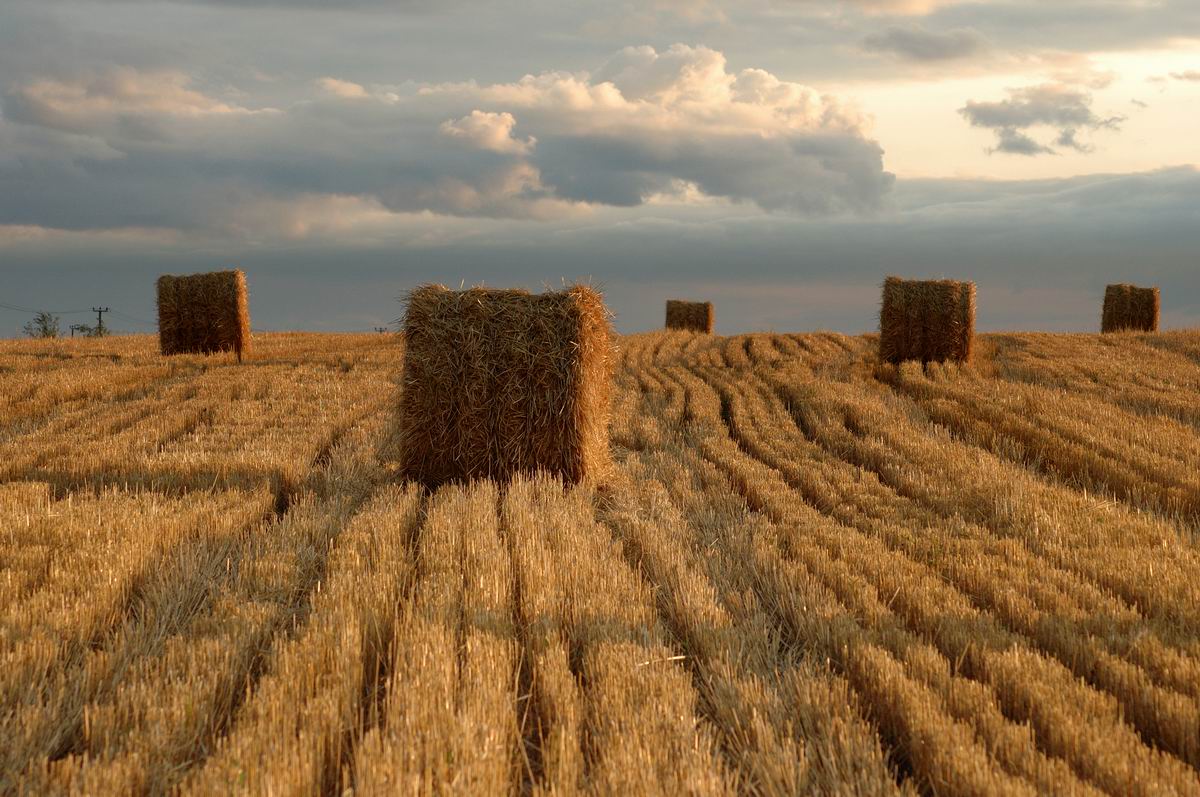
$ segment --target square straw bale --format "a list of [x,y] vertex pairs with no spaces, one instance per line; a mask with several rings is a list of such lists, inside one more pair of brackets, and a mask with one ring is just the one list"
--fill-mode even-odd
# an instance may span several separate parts
[[409,293],[404,321],[405,353],[398,427],[401,475],[432,488],[447,482],[484,478],[506,481],[519,472],[549,471],[569,483],[602,478],[608,466],[608,425],[614,354],[608,313],[598,292],[584,285],[534,296],[523,290],[472,289],[453,291],[439,285],[427,285]]
[[1125,331],[1157,332],[1159,327],[1160,313],[1160,292],[1158,287],[1143,288],[1123,283],[1106,286],[1102,315],[1102,333]]
[[157,296],[160,348],[163,355],[233,351],[241,362],[243,352],[249,348],[250,325],[245,274],[240,270],[225,270],[184,276],[162,275],[157,282]]
[[712,333],[714,322],[714,310],[712,302],[694,302],[672,299],[666,301],[666,328],[671,329],[687,330],[708,333]]
[[968,362],[971,356],[974,334],[976,287],[973,282],[946,280],[915,281],[889,276],[884,282],[880,320],[880,357],[884,362],[897,363],[907,360],[918,360],[924,363],[947,361]]

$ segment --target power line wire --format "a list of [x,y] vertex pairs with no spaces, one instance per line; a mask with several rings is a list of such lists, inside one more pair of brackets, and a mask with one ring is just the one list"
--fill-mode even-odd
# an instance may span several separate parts
[[[52,315],[63,315],[82,314],[95,312],[95,308],[84,310],[41,310],[0,302],[0,308],[25,313],[33,313],[46,312]],[[104,312],[109,312],[113,315],[122,319],[127,322],[153,328],[157,327],[157,323],[127,314],[117,310],[110,310],[106,307]]]
[[18,306],[5,303],[0,303],[0,308],[21,312],[27,312],[31,313],[46,312],[57,315],[64,315],[88,313],[92,312],[90,309],[61,311],[62,310],[42,310]]
[[127,321],[151,327],[156,327],[157,323],[140,318],[134,317],[117,310],[112,310],[110,311],[113,316],[121,318]]

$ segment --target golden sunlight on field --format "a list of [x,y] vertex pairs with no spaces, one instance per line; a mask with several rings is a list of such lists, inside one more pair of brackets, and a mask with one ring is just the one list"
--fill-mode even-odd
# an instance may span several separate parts
[[242,366],[230,355],[160,357],[154,337],[0,342],[0,793],[376,793],[833,794],[1200,794],[1200,333],[977,336],[972,366],[878,365],[878,337],[829,334],[716,336],[668,332],[620,338],[609,482],[565,488],[545,477],[445,486],[431,493],[397,479],[393,418],[404,345],[393,335],[258,334]]

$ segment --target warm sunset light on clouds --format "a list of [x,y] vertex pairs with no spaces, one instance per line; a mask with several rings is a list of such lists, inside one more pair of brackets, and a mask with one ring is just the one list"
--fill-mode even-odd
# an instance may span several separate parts
[[[722,332],[764,327],[870,330],[878,285],[885,273],[962,276],[981,283],[980,326],[1068,329],[1094,327],[1096,290],[1115,278],[1162,284],[1166,324],[1200,324],[1200,5],[1188,0],[941,1],[911,0],[599,3],[358,0],[330,9],[315,0],[13,0],[0,9],[0,266],[8,283],[0,303],[53,308],[101,300],[143,319],[152,315],[152,276],[232,263],[248,269],[258,322],[270,327],[371,328],[397,316],[394,296],[421,281],[539,284],[590,276],[606,286],[623,330],[658,325],[663,293],[729,295],[729,312],[717,313]],[[12,334],[26,318],[0,308],[0,334]]]

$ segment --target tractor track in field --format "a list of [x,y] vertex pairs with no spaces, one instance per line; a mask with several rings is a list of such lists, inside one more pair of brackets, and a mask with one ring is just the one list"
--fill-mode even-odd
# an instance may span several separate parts
[[[354,764],[359,745],[366,736],[382,726],[390,691],[397,643],[395,622],[386,622],[376,630],[378,638],[365,644],[360,665],[363,675],[362,684],[358,699],[358,721],[356,726],[343,729],[341,755],[337,769],[326,771],[321,793],[327,797],[335,797],[344,793],[341,781],[342,773],[348,773],[351,780],[349,787],[353,788]],[[404,535],[404,548],[408,561],[417,562],[420,530],[427,519],[430,502],[429,492],[422,490],[420,502],[408,534]],[[396,604],[393,608],[393,615],[398,614],[401,606],[411,605],[416,579],[410,572],[409,577],[398,591]]]
[[[497,492],[496,511],[500,541],[510,560],[512,572],[512,610],[518,650],[514,677],[518,699],[514,709],[518,718],[518,743],[523,765],[520,769],[519,793],[524,795],[533,793],[535,785],[542,781],[544,771],[538,724],[534,720],[535,707],[543,698],[536,683],[533,668],[534,649],[530,633],[531,618],[523,616],[524,591],[531,586],[525,583],[518,561],[516,531],[508,527],[502,507],[508,491],[503,489]],[[578,683],[582,674],[575,656],[570,656],[571,672]]]
[[[254,562],[256,538],[267,540],[276,537],[275,527],[292,522],[294,496],[312,486],[288,484],[281,480],[275,482],[273,504],[259,517],[218,537],[185,536],[139,572],[120,609],[106,628],[59,665],[64,678],[82,677],[86,653],[104,651],[111,676],[96,678],[92,672],[87,703],[101,703],[114,697],[119,675],[161,656],[167,640],[185,633],[214,609],[217,596],[234,585],[241,571]],[[236,723],[242,704],[251,698],[270,661],[269,650],[280,633],[293,638],[306,626],[312,595],[324,578],[331,548],[345,523],[337,523],[314,549],[319,555],[308,560],[305,576],[285,603],[275,605],[272,617],[242,641],[245,645],[231,656],[232,667],[216,684],[212,694],[231,696],[211,715],[216,719],[206,727],[207,739],[192,747],[192,754],[175,762],[171,777],[175,783],[207,759],[227,730]],[[86,718],[74,703],[46,719],[54,740],[47,748],[50,762],[90,753],[85,730]],[[317,502],[318,515],[322,506],[342,510],[346,523],[368,499],[371,491],[365,491],[348,501],[338,494]],[[176,607],[164,614],[156,608],[151,590],[168,589]],[[330,454],[326,451],[323,463],[314,458],[310,475],[330,463]],[[331,439],[329,451],[349,429],[349,425]]]
[[[778,613],[773,613],[775,628],[786,638],[790,640],[790,644],[799,649],[808,646],[803,640],[803,635],[795,629],[790,628],[786,619]],[[895,755],[894,759],[901,767],[903,774],[902,780],[906,781],[912,777],[912,767],[907,761],[906,748],[899,737],[888,735],[889,741]],[[770,605],[771,597],[768,593],[760,593],[760,598]],[[715,465],[729,477],[728,471],[719,462]],[[669,622],[672,618],[666,618]],[[701,677],[698,672],[697,677]]]
[[[264,521],[263,536],[274,536],[273,527],[291,522],[302,524],[309,515],[318,526],[323,523],[321,516],[330,511],[328,525],[310,541],[298,540],[293,552],[300,556],[310,551],[318,553],[315,557],[305,555],[303,574],[285,602],[279,603],[259,631],[248,638],[235,667],[228,673],[225,687],[218,686],[215,692],[233,695],[231,700],[214,714],[220,719],[208,727],[208,739],[195,749],[195,753],[176,763],[173,777],[177,783],[203,764],[219,748],[221,740],[238,723],[242,708],[254,697],[261,679],[270,671],[273,650],[281,639],[294,640],[304,632],[312,613],[312,598],[326,578],[332,551],[345,530],[378,489],[378,481],[347,499],[339,495],[316,497],[316,502],[297,510],[293,502],[300,492],[312,492],[312,485],[279,488],[272,516]],[[254,563],[254,552],[242,548],[242,556],[227,566],[228,577],[222,586],[231,585],[236,571]],[[314,458],[310,478],[320,469],[331,466],[331,452],[337,442],[352,429],[349,425],[334,436],[320,463]],[[205,603],[195,614],[210,610],[218,591],[214,588],[207,591]],[[378,664],[376,679],[386,679],[385,657]],[[329,793],[336,792],[336,782],[326,782]],[[373,688],[386,681],[377,681]]]
[[[1014,416],[1001,417],[999,410],[984,410],[950,391],[939,391],[933,385],[930,395],[922,395],[916,386],[903,384],[898,378],[883,376],[877,382],[922,411],[930,424],[945,430],[954,440],[986,452],[1025,470],[1039,474],[1052,484],[1079,492],[1085,490],[1094,494],[1111,494],[1132,508],[1153,511],[1168,519],[1180,520],[1193,526],[1200,525],[1200,488],[1168,475],[1148,464],[1136,460],[1121,462],[1116,458],[1116,451],[1051,423],[1035,425]],[[934,406],[937,400],[952,401],[955,411]],[[971,426],[986,425],[988,441],[980,440],[983,430]],[[1191,463],[1175,462],[1178,467],[1191,468]],[[1111,470],[1113,474],[1106,476],[1103,470]]]
[[[1187,700],[1194,714],[1196,705],[1185,696],[1151,680],[1147,683],[1148,674],[1133,667],[1134,675],[1128,675],[1119,667],[1105,677],[1099,674],[1094,653],[1081,659],[1079,653],[1070,654],[1038,634],[1031,638],[1025,629],[995,618],[1005,630],[1026,640],[1029,645],[1074,671],[1095,688],[1116,698],[1129,707],[1131,715],[1137,718],[1137,729],[1148,743],[1162,740],[1161,729],[1157,726],[1156,713],[1172,701]],[[829,511],[824,497],[807,491],[803,484],[787,477],[775,464],[758,456],[753,447],[742,439],[732,414],[732,396],[720,385],[712,387],[721,395],[721,418],[729,435],[742,453],[776,472],[801,497],[805,504],[841,525],[851,519]],[[1196,747],[1182,739],[1167,745],[1195,765],[1200,759]],[[969,599],[976,608],[993,617],[996,603],[985,601],[968,589],[959,593]],[[1142,679],[1144,699],[1132,696],[1123,687],[1126,678]],[[743,486],[739,490],[752,510],[769,511],[759,498]],[[934,511],[914,497],[897,494],[897,498],[913,502],[917,510]],[[890,553],[908,559],[910,553],[888,542]],[[956,584],[957,579],[952,574],[939,569],[938,576]],[[843,458],[845,453],[826,448],[827,452],[838,458]],[[736,474],[727,471],[736,486],[740,481]],[[870,534],[854,522],[848,527]],[[918,560],[910,560],[923,569],[929,566]],[[880,479],[887,475],[871,467]],[[806,434],[814,444],[822,445],[819,441]]]

